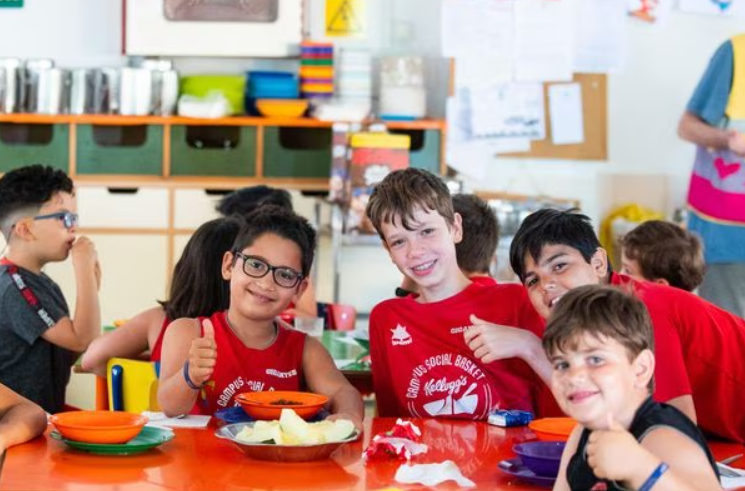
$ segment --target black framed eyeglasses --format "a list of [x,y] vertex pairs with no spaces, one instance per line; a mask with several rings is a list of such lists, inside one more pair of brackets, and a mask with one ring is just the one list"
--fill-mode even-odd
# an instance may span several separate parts
[[70,212],[57,212],[53,213],[44,215],[38,215],[32,218],[34,220],[53,219],[57,219],[61,220],[66,229],[70,229],[77,225],[78,219],[78,215],[74,213]]
[[240,252],[234,251],[234,255],[243,259],[243,270],[246,275],[255,278],[261,278],[267,275],[271,271],[275,283],[280,286],[286,288],[294,288],[304,278],[303,274],[289,267],[273,266],[269,264],[261,258],[254,256],[246,255]]

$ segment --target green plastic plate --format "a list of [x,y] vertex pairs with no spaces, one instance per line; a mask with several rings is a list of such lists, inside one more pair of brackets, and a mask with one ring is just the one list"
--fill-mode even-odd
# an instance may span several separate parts
[[51,437],[63,442],[72,448],[83,451],[95,454],[108,455],[131,455],[144,452],[173,439],[175,436],[173,430],[162,428],[145,426],[142,430],[134,439],[122,444],[97,444],[74,441],[64,438],[55,430],[51,432]]

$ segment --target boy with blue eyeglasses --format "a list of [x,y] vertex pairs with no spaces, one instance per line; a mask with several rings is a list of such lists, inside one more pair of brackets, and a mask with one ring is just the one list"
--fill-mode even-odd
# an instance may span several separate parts
[[[42,165],[32,165],[11,171],[0,177],[0,229],[6,242],[5,254],[0,262],[0,382],[51,413],[63,410],[65,391],[70,375],[70,369],[75,360],[99,334],[101,325],[98,292],[100,281],[100,269],[94,244],[88,237],[76,237],[77,207],[73,182],[63,171]],[[65,261],[70,254],[72,258],[77,288],[75,312],[72,318],[67,303],[58,285],[41,270],[47,263]]]

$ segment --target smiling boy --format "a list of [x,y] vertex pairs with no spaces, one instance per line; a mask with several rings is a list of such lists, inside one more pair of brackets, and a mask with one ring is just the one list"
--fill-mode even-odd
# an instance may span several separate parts
[[627,276],[611,272],[605,251],[600,245],[587,217],[576,212],[545,209],[536,212],[527,217],[514,237],[510,252],[511,265],[521,279],[536,310],[545,318],[559,305],[567,292],[582,285],[607,284],[630,290],[646,305],[652,321],[656,347],[655,400],[673,405],[699,424],[704,431],[728,439],[740,442],[745,441],[745,368],[741,356],[745,349],[745,321],[688,292],[675,288],[644,282],[637,282]]
[[[366,212],[378,232],[393,263],[416,284],[418,294],[383,301],[372,310],[370,317],[370,342],[374,385],[379,416],[445,417],[467,419],[485,419],[492,408],[503,408],[535,410],[536,395],[545,387],[531,370],[533,360],[545,357],[541,351],[539,337],[542,332],[542,322],[530,305],[523,289],[517,285],[490,285],[473,283],[464,275],[457,263],[455,245],[462,237],[461,217],[453,211],[452,200],[447,187],[438,177],[419,169],[394,171],[374,188]],[[469,347],[465,333],[480,330],[484,320],[499,325],[506,333],[500,356],[504,360],[483,359],[478,346]]]
[[543,340],[543,345],[553,365],[552,391],[563,410],[578,422],[565,447],[554,491],[603,489],[608,490],[702,490],[719,489],[716,465],[703,437],[692,421],[672,406],[655,402],[650,397],[655,364],[654,337],[647,310],[641,301],[615,288],[587,285],[570,290],[552,311]]
[[[76,237],[77,209],[73,183],[63,171],[39,165],[33,165],[8,172],[0,180],[0,228],[7,243],[6,253],[0,264],[0,382],[51,413],[63,410],[65,392],[70,376],[70,369],[75,360],[99,334],[101,325],[98,293],[100,270],[94,244],[86,237]],[[46,264],[65,260],[70,254],[72,259],[77,289],[75,316],[71,318],[67,303],[58,285],[41,270]]]

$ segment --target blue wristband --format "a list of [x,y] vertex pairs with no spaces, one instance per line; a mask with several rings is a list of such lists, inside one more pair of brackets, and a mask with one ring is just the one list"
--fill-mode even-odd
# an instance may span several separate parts
[[195,384],[190,378],[188,370],[189,366],[189,361],[188,361],[184,364],[183,369],[183,376],[187,385],[192,389],[195,390],[199,390],[202,388],[201,387]]
[[637,491],[650,491],[662,475],[667,471],[669,467],[666,463],[662,462],[658,466],[647,479]]

